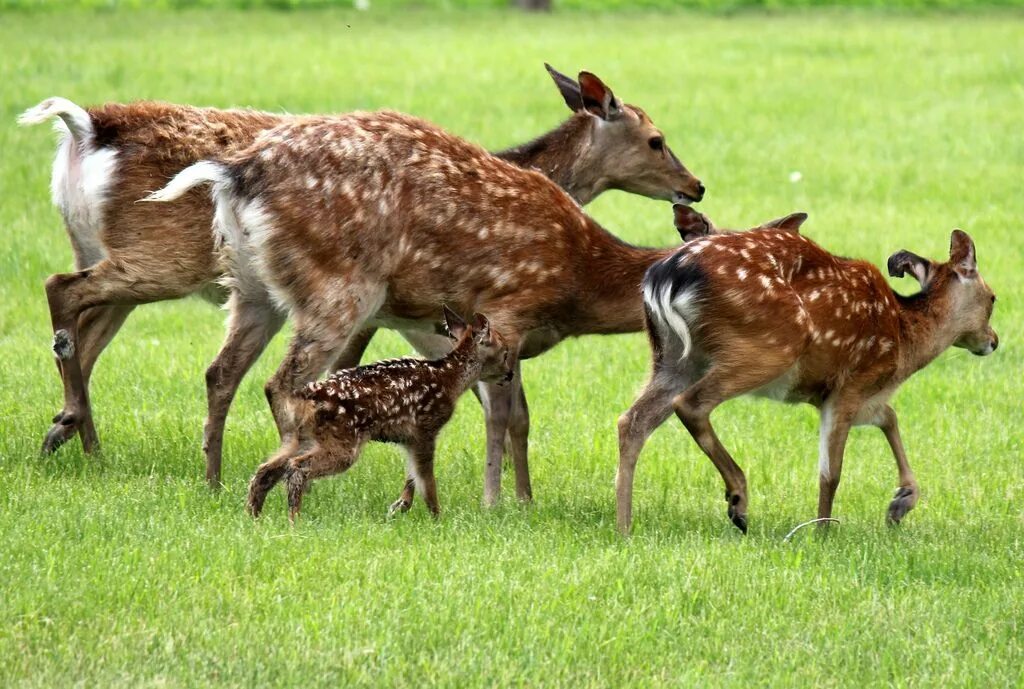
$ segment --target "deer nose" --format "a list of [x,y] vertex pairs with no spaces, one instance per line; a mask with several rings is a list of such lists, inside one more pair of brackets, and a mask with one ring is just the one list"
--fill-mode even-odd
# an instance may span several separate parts
[[697,195],[697,201],[702,200],[705,194],[706,189],[702,182],[698,182],[696,187]]

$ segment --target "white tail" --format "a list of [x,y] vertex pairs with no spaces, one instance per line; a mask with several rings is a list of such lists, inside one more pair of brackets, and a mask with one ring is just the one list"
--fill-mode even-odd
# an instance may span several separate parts
[[81,142],[91,140],[94,134],[94,130],[90,116],[83,108],[64,98],[58,97],[52,97],[25,111],[17,118],[17,123],[22,126],[28,126],[43,123],[54,117],[58,117],[75,140]]
[[225,168],[222,164],[211,161],[201,161],[186,168],[179,173],[163,188],[144,197],[141,201],[146,202],[165,202],[177,200],[187,192],[198,185],[208,183],[219,185],[227,183],[228,179]]
[[693,304],[692,293],[684,291],[674,299],[672,297],[673,287],[671,283],[658,286],[648,282],[644,285],[643,294],[644,302],[652,318],[652,325],[665,327],[659,329],[662,334],[671,333],[678,337],[682,344],[681,360],[688,357],[692,346],[692,342],[689,328],[683,316],[685,309]]

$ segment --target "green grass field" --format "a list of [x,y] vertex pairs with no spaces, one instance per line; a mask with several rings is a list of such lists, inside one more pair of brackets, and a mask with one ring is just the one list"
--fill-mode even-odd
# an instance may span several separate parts
[[[491,686],[1021,686],[1023,654],[1021,425],[1024,173],[1024,27],[1016,15],[890,17],[838,12],[716,18],[695,14],[618,16],[485,14],[211,13],[6,15],[0,22],[0,686]],[[468,396],[441,440],[439,478],[444,517],[434,524],[419,501],[410,514],[389,522],[384,510],[402,483],[403,463],[394,447],[373,446],[348,475],[317,483],[296,529],[288,528],[282,492],[271,493],[265,518],[256,524],[242,511],[246,481],[277,443],[261,387],[284,352],[280,336],[241,388],[226,432],[226,489],[213,495],[202,482],[203,371],[221,342],[223,314],[197,299],[140,308],[101,360],[91,388],[103,454],[85,457],[76,439],[53,457],[39,458],[38,445],[61,401],[42,282],[71,265],[69,245],[48,192],[53,137],[43,128],[18,130],[15,115],[47,96],[61,95],[81,103],[145,98],[298,112],[390,107],[419,114],[495,149],[534,136],[563,119],[565,108],[543,69],[545,59],[566,72],[588,67],[656,119],[676,152],[710,189],[702,210],[724,226],[743,227],[799,209],[811,213],[803,231],[834,251],[877,263],[901,247],[943,260],[952,227],[967,229],[977,242],[981,270],[1000,297],[993,322],[1003,346],[985,360],[953,349],[907,384],[894,401],[924,498],[899,529],[885,528],[884,512],[896,484],[896,469],[880,432],[863,428],[852,433],[836,508],[843,523],[824,538],[807,529],[783,544],[787,530],[816,513],[817,416],[813,409],[739,399],[715,413],[719,433],[747,472],[751,488],[751,533],[745,538],[727,521],[719,475],[676,422],[667,423],[649,442],[638,469],[635,537],[625,541],[614,533],[615,422],[647,375],[648,347],[642,334],[571,341],[523,367],[533,413],[532,464],[536,503],[523,508],[508,495],[494,511],[481,509],[483,422],[477,404]],[[669,206],[612,192],[589,208],[606,227],[639,244],[675,243]],[[390,333],[375,340],[372,358],[407,352],[404,342]]]

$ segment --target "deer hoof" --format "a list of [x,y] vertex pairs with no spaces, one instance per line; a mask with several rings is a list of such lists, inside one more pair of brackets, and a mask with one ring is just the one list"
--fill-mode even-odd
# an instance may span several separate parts
[[745,535],[747,532],[747,515],[741,512],[740,504],[742,500],[740,494],[727,494],[726,498],[729,503],[728,511],[728,515],[733,524]]
[[400,513],[405,513],[409,511],[411,507],[411,501],[404,499],[398,499],[389,506],[388,511],[388,518],[393,517]]
[[912,487],[900,487],[896,492],[889,506],[887,520],[891,525],[899,524],[902,519],[916,504],[918,497],[917,489]]
[[72,438],[77,432],[77,423],[75,418],[70,414],[62,414],[57,416],[53,425],[46,435],[40,452],[45,455],[54,453],[58,448]]
[[55,355],[58,359],[65,361],[71,359],[74,355],[75,350],[74,343],[67,330],[59,329],[54,334],[52,347]]

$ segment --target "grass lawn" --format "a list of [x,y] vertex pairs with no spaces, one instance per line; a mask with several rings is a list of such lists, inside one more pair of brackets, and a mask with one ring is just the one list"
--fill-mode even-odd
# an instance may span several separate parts
[[[198,13],[11,14],[0,18],[0,586],[0,686],[411,685],[720,686],[1020,686],[1024,636],[1021,441],[1024,174],[1024,25],[1017,14],[891,17],[867,14],[557,16],[210,12]],[[649,442],[637,471],[635,537],[621,540],[614,531],[615,421],[644,382],[649,354],[642,334],[571,341],[523,367],[532,408],[535,505],[523,508],[508,495],[494,511],[481,509],[484,423],[469,395],[441,440],[438,470],[444,517],[434,524],[421,503],[401,519],[384,518],[404,474],[395,448],[372,446],[349,475],[316,483],[297,529],[288,528],[282,492],[271,493],[265,518],[256,524],[243,513],[244,487],[254,468],[277,444],[261,386],[284,354],[280,336],[241,388],[226,433],[226,490],[212,495],[202,481],[203,370],[220,345],[223,315],[198,299],[139,308],[96,368],[92,389],[103,454],[86,458],[75,440],[53,457],[39,458],[38,447],[61,400],[42,282],[71,265],[69,245],[48,193],[53,138],[44,129],[18,130],[15,115],[48,95],[62,95],[80,103],[143,98],[299,112],[391,107],[421,115],[495,149],[538,134],[563,119],[565,108],[543,69],[545,59],[567,73],[587,67],[652,115],[679,156],[710,188],[701,209],[723,226],[743,227],[800,209],[811,213],[803,231],[836,252],[883,262],[899,248],[944,260],[951,228],[962,227],[976,239],[981,270],[1000,297],[993,323],[1003,346],[985,360],[953,349],[906,385],[894,401],[924,498],[898,530],[884,527],[885,508],[897,484],[895,466],[880,432],[858,428],[852,435],[836,505],[842,525],[822,539],[807,529],[787,544],[781,537],[816,511],[817,415],[812,409],[739,399],[716,411],[717,430],[749,475],[751,533],[745,538],[727,520],[719,475],[677,422],[667,423]],[[669,206],[612,192],[589,207],[605,226],[634,242],[665,246],[676,241]],[[372,358],[407,352],[405,342],[390,333],[375,340]]]

